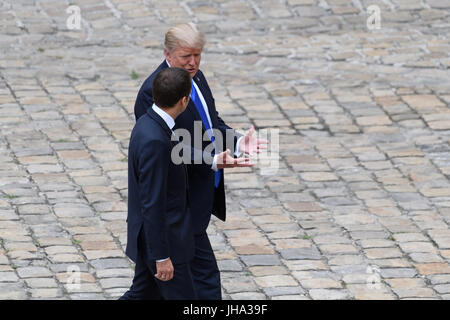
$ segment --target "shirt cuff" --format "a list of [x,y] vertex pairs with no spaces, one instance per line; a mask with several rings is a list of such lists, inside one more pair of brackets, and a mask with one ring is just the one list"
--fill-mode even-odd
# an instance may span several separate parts
[[239,147],[241,142],[244,137],[245,136],[241,136],[237,141],[236,146],[235,153],[234,153],[236,157],[240,157],[242,154],[243,153],[239,151]]
[[169,258],[165,258],[165,259],[156,260],[156,262],[163,262],[169,260]]
[[212,166],[211,168],[213,169],[211,170],[218,171],[217,164],[217,159],[218,155],[216,155],[218,154],[214,155]]

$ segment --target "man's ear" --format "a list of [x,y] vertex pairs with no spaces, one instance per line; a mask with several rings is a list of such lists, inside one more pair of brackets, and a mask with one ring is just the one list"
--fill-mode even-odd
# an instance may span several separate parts
[[186,96],[182,98],[182,101],[183,105],[186,105],[186,107],[189,102],[190,97],[188,96]]
[[166,58],[169,62],[170,64],[169,58],[170,60],[170,54],[168,50],[166,49],[164,49],[164,54]]

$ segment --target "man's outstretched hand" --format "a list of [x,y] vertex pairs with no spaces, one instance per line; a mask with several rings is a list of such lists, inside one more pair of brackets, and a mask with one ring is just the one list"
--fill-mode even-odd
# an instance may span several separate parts
[[260,153],[262,148],[263,149],[267,149],[266,145],[270,142],[269,141],[265,139],[258,139],[255,137],[253,135],[255,131],[254,126],[252,125],[249,131],[244,137],[239,146],[239,151],[250,155],[251,156],[255,154],[256,153]]
[[217,168],[220,169],[228,168],[241,167],[252,167],[254,164],[250,162],[250,158],[234,158],[231,154],[231,152],[228,148],[227,150],[217,155]]

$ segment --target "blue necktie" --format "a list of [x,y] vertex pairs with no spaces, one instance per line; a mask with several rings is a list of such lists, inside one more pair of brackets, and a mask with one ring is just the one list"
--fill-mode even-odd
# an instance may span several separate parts
[[[192,85],[192,89],[190,97],[199,113],[204,126],[209,135],[212,142],[215,150],[216,150],[215,138],[212,131],[206,114],[200,99],[198,95],[194,85]],[[222,169],[220,169],[215,172],[215,187],[217,188],[220,182]]]

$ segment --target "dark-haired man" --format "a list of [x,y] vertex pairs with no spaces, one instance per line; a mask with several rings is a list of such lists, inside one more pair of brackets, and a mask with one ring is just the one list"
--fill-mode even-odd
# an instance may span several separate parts
[[128,229],[126,253],[136,264],[135,274],[131,288],[120,299],[131,299],[196,299],[189,261],[194,257],[194,239],[187,197],[187,172],[184,164],[176,165],[171,159],[172,150],[176,143],[172,137],[175,120],[187,107],[191,90],[191,78],[186,70],[179,68],[167,68],[156,76],[153,86],[154,103],[137,122],[131,134],[128,158]]

